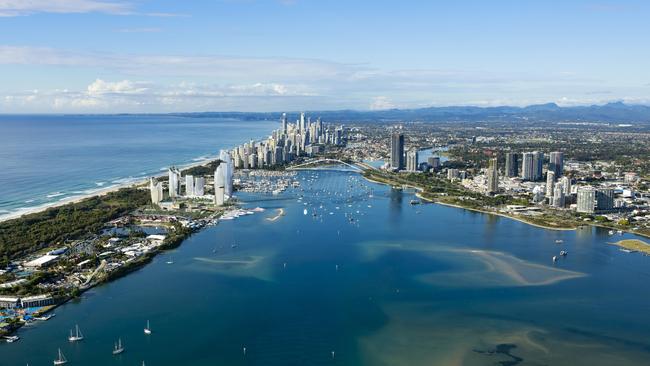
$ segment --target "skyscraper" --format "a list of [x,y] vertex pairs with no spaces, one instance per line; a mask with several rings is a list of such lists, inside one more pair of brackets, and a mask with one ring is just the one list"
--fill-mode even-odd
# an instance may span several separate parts
[[525,180],[531,181],[535,180],[534,173],[535,169],[534,162],[534,154],[529,152],[525,152],[527,153],[523,153],[522,166],[522,178]]
[[411,172],[414,172],[418,170],[419,161],[418,150],[414,148],[414,149],[409,150],[407,154],[407,170]]
[[598,211],[606,211],[610,210],[614,208],[614,189],[610,188],[601,188],[596,191],[596,207]]
[[495,193],[499,191],[498,184],[498,167],[496,158],[489,159],[489,166],[487,170],[487,185],[486,189],[487,193]]
[[168,169],[168,181],[169,197],[174,198],[180,195],[180,187],[181,173],[176,167],[172,167]]
[[218,206],[223,206],[225,202],[225,164],[220,164],[217,168],[214,175],[214,203]]
[[438,157],[429,157],[428,160],[428,164],[435,170],[439,169],[441,165],[440,162],[440,158]]
[[560,178],[562,176],[563,172],[563,165],[564,163],[563,152],[551,152],[549,158],[549,164],[548,169],[549,171],[553,171],[555,174],[556,178]]
[[[552,170],[547,172],[547,177],[545,193],[547,197],[551,197],[554,195],[555,181],[555,174]],[[552,200],[548,200],[550,201],[548,202],[552,204]]]
[[195,193],[194,190],[194,176],[192,175],[186,175],[185,180],[186,181],[185,186],[185,196],[189,197],[193,197]]
[[534,168],[534,172],[533,176],[535,181],[540,180],[543,178],[543,172],[544,154],[541,152],[535,151],[534,153],[533,151]]
[[554,187],[554,190],[551,202],[552,206],[558,208],[563,208],[565,205],[565,194],[563,190],[564,188],[562,182],[557,182]]
[[163,187],[162,182],[158,182],[157,179],[152,177],[151,179],[150,177],[150,188],[151,200],[153,204],[158,205],[163,199]]
[[505,168],[507,177],[517,177],[519,174],[519,155],[516,153],[510,152],[506,154],[506,166]]
[[204,189],[205,183],[205,178],[203,177],[195,177],[194,182],[194,196],[199,197],[203,196],[205,193]]
[[390,164],[391,168],[398,170],[404,170],[404,135],[400,132],[394,132],[391,137],[391,157]]
[[577,212],[586,213],[594,213],[596,204],[596,190],[592,187],[579,187],[577,195]]
[[287,134],[287,118],[286,113],[282,113],[281,121],[282,127],[282,134],[283,136]]

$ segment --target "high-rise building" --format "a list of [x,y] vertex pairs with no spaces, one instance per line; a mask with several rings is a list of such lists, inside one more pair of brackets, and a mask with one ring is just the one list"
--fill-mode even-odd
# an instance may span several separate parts
[[391,156],[390,165],[392,169],[400,170],[404,170],[404,135],[400,132],[394,132],[391,137]]
[[614,209],[614,189],[610,188],[601,188],[596,191],[596,207],[598,211],[606,211]]
[[562,183],[560,182],[559,182],[555,184],[551,203],[553,207],[560,208],[564,208],[565,204],[565,194],[563,190],[564,188]]
[[205,182],[205,178],[203,177],[195,177],[194,182],[194,196],[199,197],[203,196],[205,193],[205,188],[204,190]]
[[169,198],[175,198],[180,195],[180,189],[181,173],[176,167],[172,167],[168,169],[168,180]]
[[447,179],[450,180],[457,179],[459,176],[459,170],[457,169],[449,168],[451,169],[447,169]]
[[506,166],[505,168],[506,172],[505,172],[507,177],[515,177],[519,176],[519,155],[516,153],[510,152],[506,154]]
[[225,164],[220,164],[217,168],[214,175],[214,203],[218,206],[223,206],[225,202]]
[[534,157],[533,153],[527,152],[523,153],[522,166],[522,179],[530,181],[534,180]]
[[564,161],[563,152],[551,152],[549,158],[549,164],[548,169],[549,171],[553,171],[555,174],[556,178],[560,178],[563,174],[564,165]]
[[[547,197],[551,197],[554,195],[555,181],[555,173],[552,171],[548,171],[547,174],[546,186],[545,193]],[[549,203],[552,203],[551,199],[550,201],[549,199]]]
[[157,179],[152,177],[151,179],[150,177],[150,188],[151,200],[153,204],[158,205],[163,199],[163,186],[162,182],[158,182]]
[[487,185],[486,189],[487,193],[494,193],[498,192],[499,188],[498,183],[498,167],[496,158],[489,159],[489,165],[487,171]]
[[588,213],[594,213],[596,205],[596,190],[592,187],[579,187],[577,195],[577,212]]
[[541,152],[535,151],[534,153],[533,151],[534,169],[534,178],[533,180],[537,181],[542,179],[543,177],[543,172],[544,154]]
[[563,176],[560,181],[562,183],[563,189],[564,194],[567,196],[571,194],[571,179],[565,176]]
[[407,154],[407,170],[411,172],[414,172],[418,170],[419,161],[419,157],[418,150],[416,149],[411,149]]
[[186,175],[185,180],[186,181],[185,186],[185,195],[188,197],[192,197],[195,195],[194,186],[194,176],[192,175]]
[[283,136],[287,134],[287,117],[286,113],[282,113],[281,121],[282,127],[282,134]]
[[439,157],[429,157],[427,163],[428,161],[429,166],[435,170],[439,169],[441,165]]

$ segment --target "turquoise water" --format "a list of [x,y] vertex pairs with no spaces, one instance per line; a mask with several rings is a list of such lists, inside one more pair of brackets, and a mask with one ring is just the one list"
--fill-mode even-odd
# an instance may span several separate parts
[[[620,239],[601,230],[549,231],[506,219],[433,204],[409,205],[412,193],[366,182],[353,172],[300,172],[302,187],[281,195],[239,194],[249,207],[266,207],[266,212],[219,223],[192,236],[175,250],[159,255],[150,265],[122,279],[87,291],[81,299],[58,308],[56,318],[21,329],[19,343],[0,344],[0,365],[50,365],[59,346],[72,365],[140,365],[144,359],[147,365],[606,365],[647,365],[650,360],[650,257],[622,252],[606,242]],[[78,322],[87,339],[77,345],[66,342],[68,330]],[[120,336],[127,352],[117,357],[111,355],[111,346]],[[551,257],[566,249],[570,254],[553,265]],[[279,207],[287,212],[278,221],[269,221]],[[149,319],[154,333],[145,337],[143,327]]]
[[266,136],[280,124],[274,121],[251,121],[166,115],[49,115],[25,116],[0,115],[0,184],[3,188],[0,197],[0,216],[30,208],[54,203],[67,198],[91,193],[104,188],[137,180],[161,173],[171,165],[184,165],[215,156],[222,148],[230,148],[252,139],[258,139]]

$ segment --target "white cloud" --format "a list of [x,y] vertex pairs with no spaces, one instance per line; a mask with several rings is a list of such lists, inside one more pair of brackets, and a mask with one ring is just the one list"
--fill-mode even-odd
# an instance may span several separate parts
[[0,16],[20,16],[43,12],[54,13],[85,13],[96,12],[114,14],[126,14],[130,12],[131,6],[129,3],[115,1],[97,0],[0,0]]
[[116,82],[107,82],[101,79],[97,79],[87,87],[87,93],[90,95],[115,94],[140,94],[148,90],[144,85],[147,83],[137,82],[133,82],[128,80],[124,80]]
[[369,107],[370,110],[383,110],[396,108],[396,105],[393,103],[391,101],[388,97],[384,96],[378,96],[373,99],[373,100]]

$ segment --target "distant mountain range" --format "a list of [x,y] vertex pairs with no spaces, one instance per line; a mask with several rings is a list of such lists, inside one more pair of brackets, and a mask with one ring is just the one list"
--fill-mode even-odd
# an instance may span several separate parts
[[[650,106],[640,105],[630,105],[618,102],[601,105],[562,107],[552,103],[522,107],[503,106],[495,107],[456,106],[444,107],[434,107],[414,109],[395,109],[375,111],[344,110],[332,111],[306,111],[311,118],[320,117],[327,121],[401,121],[405,122],[416,121],[430,122],[441,121],[490,121],[513,122],[525,120],[532,121],[565,122],[598,122],[617,123],[650,124]],[[259,113],[231,112],[203,112],[201,113],[187,113],[179,114],[185,116],[235,118],[248,120],[269,119],[280,119],[281,112]],[[296,112],[287,112],[291,121],[295,119]]]

